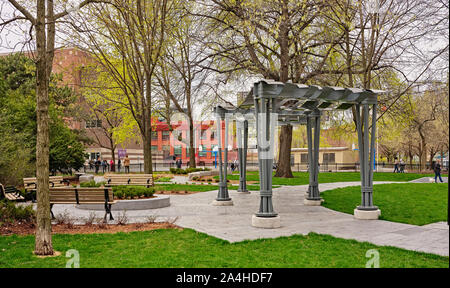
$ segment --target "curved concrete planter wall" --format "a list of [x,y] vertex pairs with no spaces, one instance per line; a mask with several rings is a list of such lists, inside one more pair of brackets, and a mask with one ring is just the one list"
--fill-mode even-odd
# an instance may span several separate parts
[[[130,210],[144,210],[160,208],[166,207],[170,206],[170,197],[166,195],[158,195],[154,198],[145,199],[127,200],[120,200],[115,204],[112,205],[111,208],[112,211],[125,210],[129,211]],[[76,208],[84,210],[104,210],[105,208],[103,204],[82,204],[80,205],[76,205]]]
[[212,170],[208,171],[201,171],[193,172],[188,174],[188,180],[192,180],[193,177],[211,176],[215,176],[219,175],[219,171],[217,170]]

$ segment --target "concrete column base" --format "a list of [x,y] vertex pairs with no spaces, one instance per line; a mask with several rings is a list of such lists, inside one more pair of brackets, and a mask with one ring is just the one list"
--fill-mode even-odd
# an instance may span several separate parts
[[237,191],[237,194],[250,194],[250,191],[246,190],[248,191]]
[[213,206],[233,206],[233,202],[232,200],[228,200],[222,201],[214,200],[212,203]]
[[278,215],[274,217],[259,217],[255,215],[253,215],[252,218],[252,226],[254,227],[261,228],[272,229],[281,227],[281,219]]
[[309,206],[320,206],[323,201],[323,199],[315,200],[304,199],[304,205]]
[[381,214],[381,212],[379,209],[375,210],[360,210],[356,208],[355,210],[354,208],[354,216],[356,219],[365,220],[377,220]]

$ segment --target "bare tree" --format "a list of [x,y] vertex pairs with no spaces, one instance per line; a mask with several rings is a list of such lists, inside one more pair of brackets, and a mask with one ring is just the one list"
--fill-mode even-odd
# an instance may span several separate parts
[[164,92],[165,98],[170,100],[175,105],[175,110],[187,116],[189,127],[189,135],[188,139],[189,153],[190,158],[189,163],[190,167],[196,167],[194,140],[194,117],[195,105],[200,95],[208,95],[211,90],[209,85],[211,72],[209,69],[211,62],[204,54],[201,41],[197,38],[204,26],[197,18],[188,12],[194,4],[189,1],[179,1],[179,12],[178,21],[175,27],[171,27],[169,38],[173,39],[173,43],[166,45],[165,55],[159,63],[159,67],[157,75],[158,82]]
[[[92,5],[87,13],[77,16],[81,19],[74,25],[77,42],[82,44],[80,48],[87,50],[111,77],[115,86],[121,88],[124,98],[117,101],[129,110],[136,122],[142,138],[144,155],[144,173],[152,173],[151,131],[152,99],[152,85],[156,67],[163,54],[166,37],[166,31],[169,14],[173,9],[176,1],[162,0],[158,1],[140,0],[136,1],[112,0],[110,5]],[[107,98],[107,100],[116,101],[112,99]]]
[[[298,83],[306,83],[323,74],[334,74],[343,72],[329,70],[326,64],[331,51],[335,45],[340,42],[343,35],[330,34],[322,23],[326,20],[323,16],[329,9],[327,2],[310,0],[300,1],[281,0],[277,1],[225,1],[214,0],[202,2],[201,11],[194,14],[202,17],[211,23],[208,32],[212,35],[204,40],[210,52],[210,57],[214,58],[215,71],[222,73],[250,73],[283,82],[292,81]],[[292,136],[292,125],[286,125],[281,128],[279,143],[278,167],[276,173],[277,177],[293,177],[290,165],[290,159]]]

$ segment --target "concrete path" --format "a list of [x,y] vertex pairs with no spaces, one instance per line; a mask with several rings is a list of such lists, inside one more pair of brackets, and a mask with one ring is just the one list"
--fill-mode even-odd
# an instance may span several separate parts
[[[434,182],[434,177],[424,177],[410,181],[408,182],[413,183],[430,183]],[[442,177],[443,183],[448,183],[448,177]],[[438,177],[438,184],[441,183]],[[432,181],[429,180],[431,179]]]
[[[232,242],[239,242],[247,239],[270,238],[300,234],[306,235],[311,232],[330,235],[341,238],[365,241],[378,245],[394,246],[406,249],[449,256],[449,229],[446,223],[438,223],[422,226],[411,225],[379,220],[355,220],[352,215],[334,211],[321,206],[306,206],[302,204],[308,185],[300,186],[286,186],[274,189],[273,201],[275,210],[281,217],[282,227],[277,229],[264,229],[251,227],[251,217],[258,209],[259,202],[258,191],[250,194],[239,194],[235,191],[229,191],[235,206],[218,207],[210,205],[217,195],[217,191],[204,192],[187,195],[171,195],[171,207],[150,210],[126,211],[129,222],[145,222],[149,215],[158,216],[157,221],[174,221],[179,226],[193,229]],[[72,205],[56,205],[53,209],[55,214],[67,212],[73,217],[81,220],[89,215],[90,211],[77,209]],[[359,181],[336,183],[320,184],[319,189],[323,191],[341,187],[361,185]],[[103,216],[104,211],[96,211],[97,216]],[[116,219],[121,212],[113,212]],[[375,184],[391,183],[393,182],[375,182]]]

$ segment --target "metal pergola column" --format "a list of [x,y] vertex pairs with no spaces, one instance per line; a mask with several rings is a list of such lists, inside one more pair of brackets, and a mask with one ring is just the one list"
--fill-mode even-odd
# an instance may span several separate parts
[[373,169],[374,157],[376,125],[376,104],[372,104],[372,121],[370,147],[369,146],[369,119],[370,115],[369,110],[369,104],[363,104],[363,119],[361,119],[361,108],[358,103],[356,106],[356,116],[358,139],[360,163],[361,187],[361,205],[357,207],[358,210],[369,211],[377,210],[379,208],[373,205]]
[[274,211],[272,201],[272,181],[273,159],[272,151],[274,143],[274,130],[272,126],[274,127],[275,123],[273,123],[274,117],[272,117],[271,113],[276,111],[275,105],[275,99],[264,93],[260,93],[259,89],[255,89],[259,92],[254,98],[255,104],[255,110],[257,134],[259,171],[260,189],[260,204],[259,211],[254,215],[257,217],[262,217],[266,218],[278,216]]
[[247,158],[248,136],[248,120],[240,121],[236,120],[237,132],[238,151],[239,171],[239,187],[237,192],[244,193],[248,193],[246,182],[246,170]]
[[[227,149],[228,142],[227,140],[228,136],[228,132],[227,123],[228,125],[227,117],[225,117],[224,113],[219,113],[219,111],[216,111],[217,115],[218,146],[219,162],[219,180],[220,178],[218,195],[215,201],[230,201],[231,199],[229,196],[227,185],[227,177],[228,147]],[[222,122],[225,118],[225,146],[224,150],[225,166],[222,160]]]
[[[309,183],[307,200],[320,200],[320,193],[318,187],[319,160],[320,133],[320,111],[316,110],[307,116],[307,135],[308,145],[309,179]],[[313,137],[313,127],[314,129],[314,140]]]

